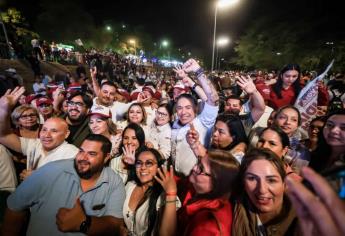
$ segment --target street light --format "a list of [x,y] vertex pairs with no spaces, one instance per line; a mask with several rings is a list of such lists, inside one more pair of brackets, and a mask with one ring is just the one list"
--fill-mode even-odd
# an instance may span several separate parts
[[163,40],[162,42],[162,46],[166,48],[167,46],[168,48],[169,42],[167,40]]
[[240,1],[238,0],[218,0],[215,7],[215,14],[214,25],[213,42],[212,56],[212,60],[211,71],[213,71],[214,67],[214,58],[216,42],[216,26],[217,16],[218,8],[223,8],[234,5],[235,4]]
[[107,25],[106,28],[107,31],[111,31],[111,26]]
[[136,55],[136,41],[134,39],[130,39],[128,42],[133,45],[133,46],[135,50],[135,57]]
[[[216,69],[217,67],[220,68],[220,62],[218,59],[218,51],[219,47],[224,47],[229,44],[230,40],[228,37],[219,37],[217,40],[216,44],[217,44],[216,60]],[[219,61],[219,63],[217,62]]]

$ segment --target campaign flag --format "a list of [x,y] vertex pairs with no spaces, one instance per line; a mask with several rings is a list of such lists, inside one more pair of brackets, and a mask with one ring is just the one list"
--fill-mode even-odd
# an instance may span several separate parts
[[317,111],[318,89],[318,82],[322,80],[333,65],[334,61],[333,59],[332,61],[328,66],[324,72],[317,77],[311,81],[302,89],[297,98],[294,106],[300,111],[301,116],[302,120],[302,124],[301,127],[306,131],[308,130],[309,124],[312,119],[316,117]]

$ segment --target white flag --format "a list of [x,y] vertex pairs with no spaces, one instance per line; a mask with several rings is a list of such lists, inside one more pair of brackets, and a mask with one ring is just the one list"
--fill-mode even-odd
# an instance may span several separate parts
[[334,61],[333,59],[331,63],[330,63],[325,71],[317,77],[311,81],[302,89],[297,98],[294,106],[300,111],[301,116],[302,120],[302,124],[301,127],[305,130],[307,131],[309,126],[310,121],[316,116],[317,110],[318,88],[318,82],[322,80],[333,65]]

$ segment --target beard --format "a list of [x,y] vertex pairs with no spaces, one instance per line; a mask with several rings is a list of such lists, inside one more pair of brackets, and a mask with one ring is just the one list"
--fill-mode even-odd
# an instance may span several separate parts
[[[74,123],[80,123],[85,119],[86,115],[87,114],[82,114],[79,110],[78,113],[79,111],[79,115],[78,117],[74,116],[71,116],[68,110],[67,116],[70,121]],[[77,111],[76,109],[75,111]]]
[[240,110],[238,109],[232,109],[228,111],[226,111],[227,114],[238,115],[240,114]]
[[79,161],[75,160],[74,163],[74,167],[78,175],[81,179],[89,179],[93,176],[93,172],[91,168],[91,166],[87,171],[81,172],[78,167],[78,163],[87,163],[90,167],[90,163],[86,161]]

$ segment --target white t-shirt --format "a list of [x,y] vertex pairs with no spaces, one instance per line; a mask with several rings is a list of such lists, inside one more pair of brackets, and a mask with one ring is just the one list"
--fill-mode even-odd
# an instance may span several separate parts
[[[188,176],[193,167],[197,163],[197,159],[195,155],[187,142],[186,137],[187,132],[190,128],[189,124],[182,126],[178,123],[178,120],[176,120],[173,125],[172,132],[172,151],[171,155],[174,165],[176,171],[183,174],[184,176]],[[218,114],[219,106],[212,106],[206,103],[205,104],[204,109],[192,122],[195,128],[199,133],[200,143],[204,145],[209,143],[209,134],[215,123],[216,118]]]
[[79,151],[79,149],[73,145],[68,143],[65,141],[60,145],[54,149],[46,153],[43,151],[43,147],[41,143],[40,139],[33,139],[20,137],[21,148],[22,152],[27,158],[27,169],[35,170],[44,165],[50,162],[65,159],[71,159],[75,157]]
[[[135,226],[134,223],[134,211],[131,210],[128,205],[129,203],[130,198],[134,189],[137,185],[134,181],[130,181],[125,185],[126,196],[123,208],[123,213],[124,221],[128,230],[131,234],[129,235],[135,235],[140,236],[145,235],[146,229],[147,231],[148,221],[147,216],[149,204],[149,200],[148,199],[137,209],[135,221]],[[164,199],[165,195],[163,192],[159,197],[156,204],[156,209],[158,212],[160,208],[164,206]],[[176,210],[177,210],[181,207],[181,203],[179,199],[177,197],[176,206]]]
[[171,128],[169,123],[166,124],[162,126],[157,126],[153,121],[149,130],[147,138],[146,136],[146,141],[150,142],[153,144],[154,148],[160,151],[163,155],[165,159],[168,159],[171,153]]

